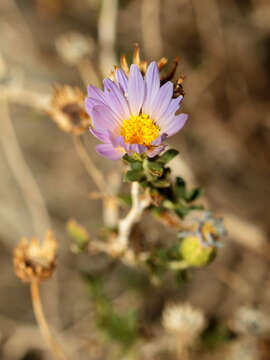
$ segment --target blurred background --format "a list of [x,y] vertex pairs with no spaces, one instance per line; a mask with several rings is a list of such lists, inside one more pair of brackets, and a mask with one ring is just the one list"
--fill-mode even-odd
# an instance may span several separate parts
[[[28,287],[15,278],[12,266],[12,251],[21,237],[44,236],[46,229],[52,228],[59,242],[58,270],[52,281],[42,287],[44,307],[51,324],[75,347],[80,359],[110,359],[105,345],[100,346],[100,338],[92,328],[93,309],[79,272],[103,268],[109,264],[105,256],[74,255],[70,250],[70,241],[66,232],[66,222],[73,217],[94,233],[103,224],[101,201],[89,199],[88,193],[98,190],[87,174],[74,148],[72,137],[61,131],[44,111],[49,102],[53,84],[65,84],[80,87],[85,94],[87,83],[97,84],[118,63],[122,52],[130,59],[136,42],[140,44],[143,58],[152,61],[165,56],[172,62],[178,56],[180,60],[179,72],[185,75],[184,87],[185,95],[183,110],[189,114],[188,123],[181,132],[170,140],[170,145],[180,150],[180,160],[173,162],[174,173],[187,178],[190,183],[201,185],[205,190],[205,201],[214,212],[223,217],[229,234],[215,262],[205,269],[196,271],[190,281],[180,289],[170,292],[166,287],[156,290],[153,303],[162,304],[166,299],[187,301],[203,311],[209,319],[230,319],[241,305],[270,308],[269,247],[270,152],[270,4],[268,0],[16,0],[1,0],[0,9],[0,204],[0,358],[11,360],[52,358],[41,338],[34,319]],[[115,164],[97,155],[94,150],[96,140],[86,132],[84,139],[89,154],[101,171],[108,175],[115,168]],[[111,273],[109,293],[124,307],[135,302],[130,294],[119,294],[118,279],[123,268],[119,265]],[[151,241],[172,236],[160,225],[156,226],[150,219],[147,224]],[[258,354],[249,359],[262,359]]]

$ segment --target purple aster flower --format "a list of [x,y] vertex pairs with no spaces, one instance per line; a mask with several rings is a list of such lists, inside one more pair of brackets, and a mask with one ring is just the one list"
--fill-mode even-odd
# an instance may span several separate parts
[[165,139],[177,133],[184,125],[188,117],[187,114],[183,114],[175,115],[180,105],[183,95],[173,99],[173,83],[169,81],[160,86],[160,73],[156,62],[152,62],[147,69],[145,76],[144,78],[137,65],[131,64],[128,78],[122,69],[115,70],[115,82],[108,78],[104,79],[104,91],[91,85],[88,88],[88,96],[85,102],[86,110],[92,119],[93,127],[90,128],[90,132],[103,143],[96,146],[97,152],[107,158],[114,160],[122,158],[126,153],[130,155],[134,153],[140,154],[145,153],[149,157],[153,157],[161,153],[165,147],[163,143]]

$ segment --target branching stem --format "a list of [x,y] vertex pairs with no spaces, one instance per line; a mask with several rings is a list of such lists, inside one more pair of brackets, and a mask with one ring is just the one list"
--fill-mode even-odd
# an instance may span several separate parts
[[127,249],[128,245],[129,238],[133,225],[139,221],[146,207],[148,207],[150,202],[149,197],[144,200],[140,200],[139,193],[139,182],[133,182],[131,186],[132,207],[129,212],[125,218],[119,221],[118,236],[117,243],[120,249],[125,250]]

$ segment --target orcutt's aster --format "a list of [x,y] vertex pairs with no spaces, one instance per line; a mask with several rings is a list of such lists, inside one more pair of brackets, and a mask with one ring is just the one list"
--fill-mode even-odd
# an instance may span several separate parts
[[121,68],[115,71],[115,82],[108,78],[104,79],[104,92],[90,84],[88,88],[88,96],[85,101],[85,107],[92,120],[93,127],[90,127],[90,132],[103,143],[96,146],[97,152],[107,158],[113,160],[121,159],[126,153],[130,155],[134,153],[140,154],[145,153],[149,157],[154,157],[164,150],[165,146],[163,143],[165,139],[177,133],[184,125],[188,117],[187,114],[174,115],[178,111],[183,96],[173,99],[173,83],[169,81],[160,86],[160,73],[156,62],[152,62],[148,67],[145,76],[142,75],[137,65],[131,64],[128,77]]

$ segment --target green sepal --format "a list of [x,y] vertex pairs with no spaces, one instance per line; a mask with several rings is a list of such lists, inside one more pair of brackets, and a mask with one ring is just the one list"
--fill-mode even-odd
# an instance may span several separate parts
[[124,155],[122,159],[127,162],[130,163],[137,162],[137,161],[141,162],[145,159],[145,155],[143,154],[133,153],[131,156],[127,154]]

